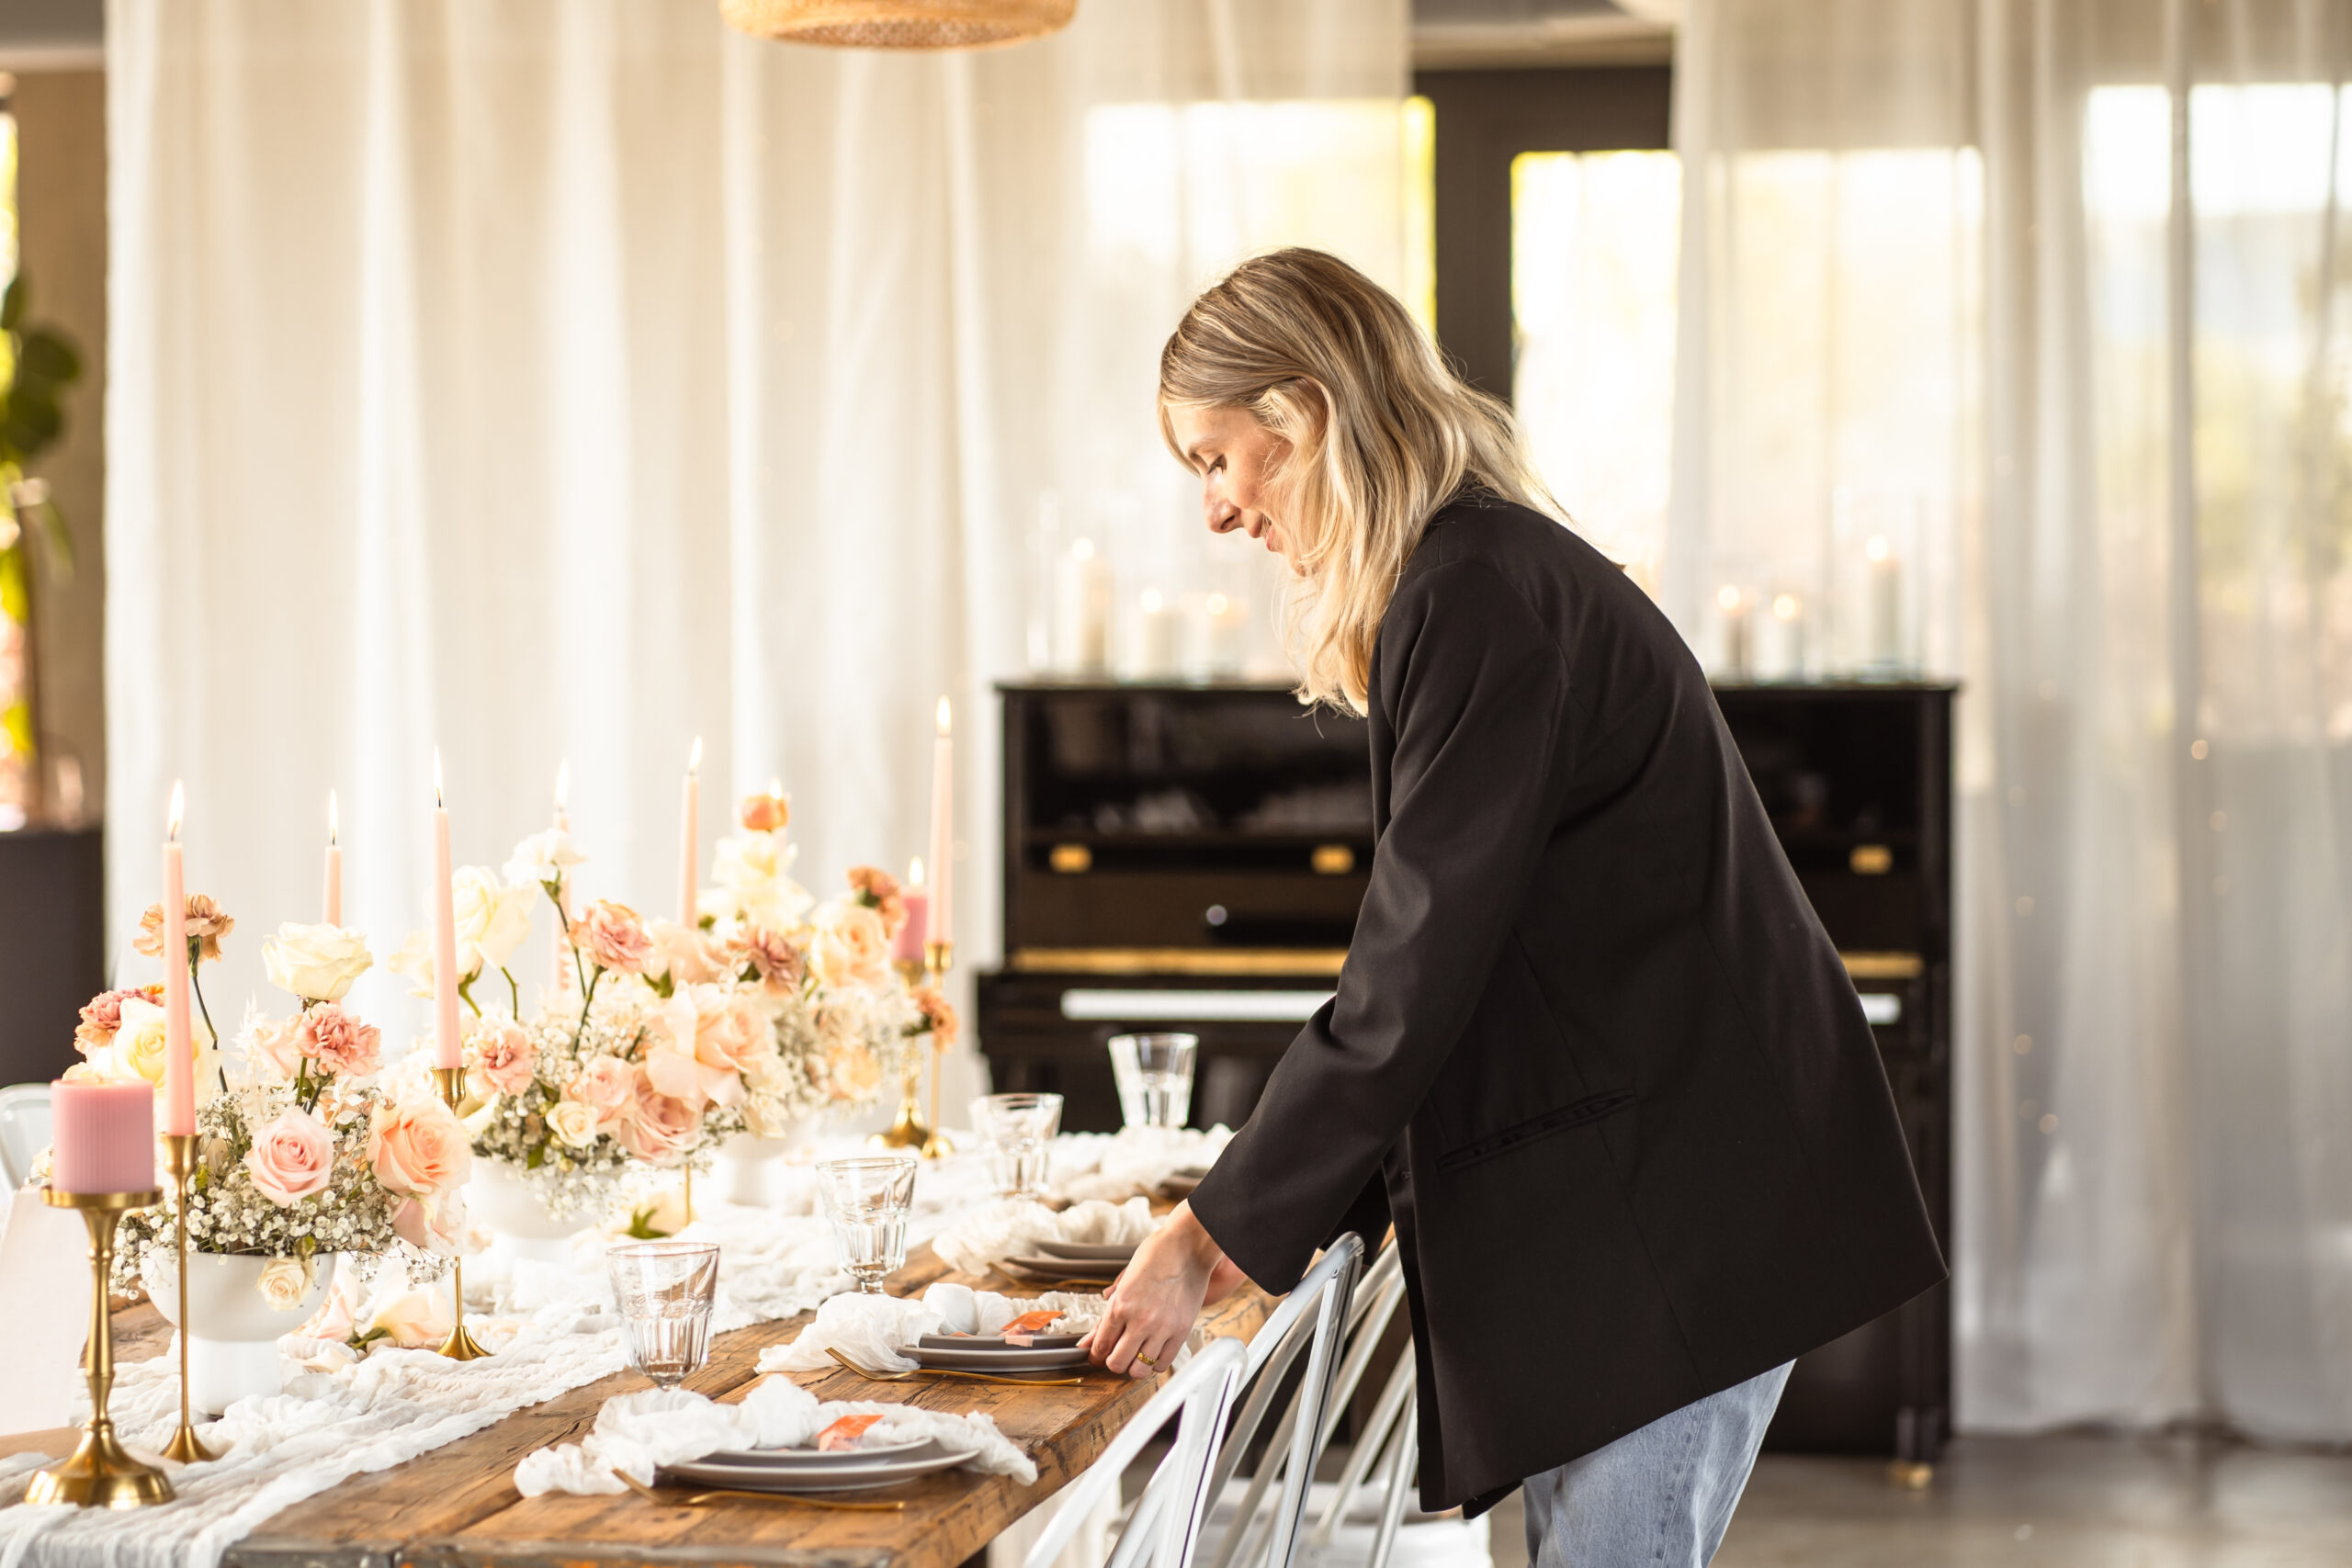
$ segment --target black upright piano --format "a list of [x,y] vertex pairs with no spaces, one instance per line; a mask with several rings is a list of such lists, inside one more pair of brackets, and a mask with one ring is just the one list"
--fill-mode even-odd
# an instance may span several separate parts
[[[1186,1029],[1203,1038],[1192,1116],[1199,1126],[1245,1120],[1276,1057],[1333,987],[1366,885],[1373,841],[1368,748],[1363,721],[1300,706],[1286,688],[1248,683],[1043,682],[1002,685],[1004,967],[978,976],[978,1032],[998,1089],[1060,1092],[1068,1130],[1115,1130],[1119,1112],[1103,1042],[1125,1030]],[[1722,684],[1715,694],[1793,866],[1847,964],[1879,1042],[1939,1238],[1949,1252],[1951,686],[1939,683]],[[1935,1458],[1949,1406],[1949,1303],[1940,1290],[1800,1360],[1768,1440],[1773,1447]]]

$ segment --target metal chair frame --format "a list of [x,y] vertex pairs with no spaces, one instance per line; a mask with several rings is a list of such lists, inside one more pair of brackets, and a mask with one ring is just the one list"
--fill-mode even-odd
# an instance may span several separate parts
[[[0,1089],[0,1175],[10,1190],[22,1186],[29,1174],[32,1161],[50,1141],[51,1090],[48,1083],[14,1085]],[[39,1134],[27,1140],[22,1147],[15,1134],[18,1125],[38,1117]]]

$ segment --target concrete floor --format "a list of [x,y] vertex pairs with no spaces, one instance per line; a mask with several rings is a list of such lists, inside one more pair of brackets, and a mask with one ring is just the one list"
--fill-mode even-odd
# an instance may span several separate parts
[[[1923,1493],[1892,1487],[1884,1461],[1780,1455],[1761,1459],[1713,1568],[1865,1568],[1991,1564],[2032,1568],[2337,1568],[2352,1563],[2352,1456],[2273,1451],[2199,1439],[2058,1436],[2024,1438],[1971,1438],[1956,1441]],[[1523,1523],[1516,1495],[1493,1517],[1494,1568],[1525,1568]]]

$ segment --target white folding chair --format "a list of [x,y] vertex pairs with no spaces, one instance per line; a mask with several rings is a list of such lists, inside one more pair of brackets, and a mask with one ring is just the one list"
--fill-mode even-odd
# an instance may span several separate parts
[[1145,1489],[1109,1558],[1107,1568],[1191,1568],[1207,1495],[1206,1479],[1218,1438],[1245,1370],[1246,1356],[1238,1340],[1213,1340],[1172,1375],[1111,1442],[1093,1464],[1065,1489],[1056,1516],[1030,1550],[1023,1568],[1049,1568],[1107,1495],[1115,1499],[1125,1470],[1144,1446],[1172,1421],[1179,1424],[1174,1441]]
[[5,1178],[6,1189],[11,1191],[24,1185],[40,1153],[51,1143],[51,1089],[48,1084],[20,1084],[0,1089],[0,1178]]
[[[1251,1342],[1249,1366],[1250,1392],[1217,1458],[1209,1490],[1224,1527],[1211,1568],[1292,1568],[1316,1465],[1335,1430],[1338,1406],[1363,1371],[1359,1357],[1350,1377],[1342,1358],[1342,1340],[1351,1326],[1364,1246],[1352,1232],[1339,1238],[1290,1293]],[[1304,1374],[1240,1499],[1228,1511],[1224,1506],[1227,1488],[1290,1371],[1303,1353],[1307,1360]],[[1269,1508],[1266,1495],[1278,1482],[1280,1488]]]

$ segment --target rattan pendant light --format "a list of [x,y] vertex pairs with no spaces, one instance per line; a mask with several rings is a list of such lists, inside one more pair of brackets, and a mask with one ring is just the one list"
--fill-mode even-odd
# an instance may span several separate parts
[[1015,43],[1048,35],[1070,22],[1078,0],[720,0],[721,14],[729,26],[752,36],[777,40],[849,47],[925,50],[979,48]]

